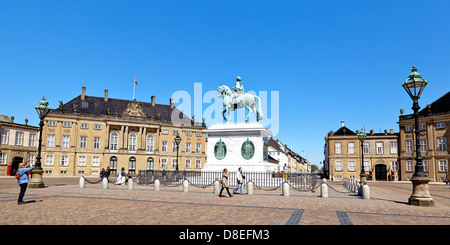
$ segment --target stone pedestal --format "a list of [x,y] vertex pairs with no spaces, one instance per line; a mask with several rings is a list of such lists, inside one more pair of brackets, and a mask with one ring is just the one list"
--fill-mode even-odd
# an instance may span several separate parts
[[271,165],[268,161],[268,146],[267,142],[272,133],[260,123],[230,123],[214,124],[207,129],[202,130],[208,134],[207,151],[207,161],[201,171],[222,171],[225,167],[230,171],[237,171],[240,166],[244,172],[272,172]]
[[31,171],[32,177],[29,182],[28,185],[29,188],[43,188],[45,187],[44,183],[42,179],[43,169],[32,169]]
[[434,206],[434,202],[430,195],[428,186],[428,182],[432,179],[430,179],[426,177],[418,177],[414,176],[410,179],[413,185],[413,192],[410,197],[408,201],[409,205],[422,206]]

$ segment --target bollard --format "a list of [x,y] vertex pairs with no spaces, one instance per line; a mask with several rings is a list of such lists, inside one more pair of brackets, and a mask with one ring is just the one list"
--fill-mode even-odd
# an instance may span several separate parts
[[185,179],[183,182],[183,192],[189,192],[189,184],[188,180]]
[[363,184],[362,191],[362,198],[364,199],[368,199],[369,201],[370,197],[370,189],[368,185],[366,183],[364,186]]
[[216,180],[214,183],[214,192],[215,194],[219,194],[220,190],[220,185],[219,181]]
[[160,191],[160,183],[159,179],[156,179],[154,182],[154,187],[155,191]]
[[285,181],[282,185],[282,195],[285,196],[289,196],[289,190],[290,188],[288,183],[286,182]]
[[132,178],[131,178],[129,179],[128,180],[128,190],[133,190],[134,188],[134,182]]
[[104,189],[108,189],[108,179],[107,178],[103,178],[102,181],[102,188]]
[[247,187],[247,194],[249,195],[253,195],[253,191],[254,185],[252,182],[248,182]]
[[326,179],[324,178],[323,177],[322,183],[320,189],[321,192],[320,195],[322,198],[327,198],[328,196],[328,187],[326,183]]
[[81,178],[80,176],[79,184],[79,188],[85,188],[85,180],[83,175]]

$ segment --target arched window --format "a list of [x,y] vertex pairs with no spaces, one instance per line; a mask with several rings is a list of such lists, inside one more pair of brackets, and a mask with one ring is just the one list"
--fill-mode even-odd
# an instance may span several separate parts
[[136,135],[134,134],[130,134],[129,139],[129,151],[136,151]]
[[148,135],[147,138],[146,151],[149,152],[153,152],[154,143],[154,139],[152,135]]
[[118,134],[115,132],[114,131],[111,135],[110,144],[110,150],[118,150]]
[[154,159],[151,157],[150,156],[147,160],[147,170],[153,170],[154,168]]
[[113,156],[110,159],[110,165],[109,163],[110,173],[112,174],[116,174],[117,172],[117,157]]
[[129,160],[129,174],[135,174],[136,166],[136,158],[134,157],[130,157]]

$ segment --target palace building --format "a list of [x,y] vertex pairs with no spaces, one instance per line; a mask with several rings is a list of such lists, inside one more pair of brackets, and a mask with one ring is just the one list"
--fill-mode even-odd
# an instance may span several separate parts
[[[450,156],[448,148],[448,141],[450,138],[450,92],[447,92],[445,95],[435,101],[419,111],[419,131],[420,133],[419,140],[421,155],[423,159],[424,172],[432,181],[441,182],[446,179],[450,179],[448,171],[448,164],[450,160]],[[413,114],[407,115],[403,115],[403,108],[399,117],[400,139],[399,157],[401,168],[401,180],[409,180],[412,176],[414,172],[416,144],[415,135],[414,118]]]
[[[330,131],[325,138],[325,145],[324,149],[325,157],[325,163],[324,161],[325,171],[331,180],[355,179],[359,181],[362,164],[361,163],[361,143],[357,135],[358,131],[354,132],[346,127],[343,120],[340,127],[336,132]],[[398,147],[398,133],[394,133],[392,128],[388,133],[387,129],[380,133],[375,133],[373,129],[368,133],[363,145],[364,163],[363,162],[364,170],[368,176],[366,180],[399,180]]]
[[108,97],[108,89],[103,97],[86,96],[86,87],[82,86],[82,94],[66,103],[60,102],[59,108],[53,110],[45,117],[42,146],[42,167],[46,176],[76,176],[80,175],[91,176],[98,176],[102,168],[110,168],[112,174],[120,173],[122,166],[129,175],[137,175],[139,170],[175,170],[177,165],[177,146],[174,139],[178,134],[182,138],[178,151],[179,155],[178,170],[185,170],[200,171],[206,160],[206,135],[201,131],[206,128],[205,123],[199,123],[185,115],[175,107],[171,98],[169,106],[155,103],[155,96],[151,96],[151,102],[143,102],[132,100],[113,99]]

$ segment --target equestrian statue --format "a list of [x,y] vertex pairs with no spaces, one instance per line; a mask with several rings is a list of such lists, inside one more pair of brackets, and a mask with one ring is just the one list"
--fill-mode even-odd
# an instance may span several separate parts
[[[223,85],[218,88],[219,98],[223,98],[223,104],[224,108],[223,113],[223,117],[226,122],[229,122],[229,116],[230,112],[244,107],[250,112],[246,117],[245,121],[248,122],[249,117],[252,113],[256,113],[256,120],[258,121],[263,119],[263,113],[261,107],[261,102],[258,96],[247,93],[245,93],[243,85],[242,85],[240,76],[237,76],[237,80],[235,86],[232,90],[227,86]],[[226,118],[225,113],[228,115],[228,119]]]

